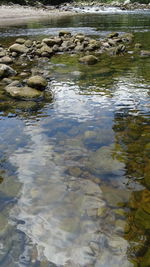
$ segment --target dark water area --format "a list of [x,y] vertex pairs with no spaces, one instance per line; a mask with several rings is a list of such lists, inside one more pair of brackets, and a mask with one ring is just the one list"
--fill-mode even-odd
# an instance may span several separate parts
[[16,70],[29,71],[34,68],[47,72],[50,78],[47,91],[53,91],[53,99],[48,99],[41,101],[21,101],[15,100],[6,95],[0,85],[0,223],[0,267],[47,267],[51,266],[66,267],[87,266],[102,267],[150,267],[150,261],[150,101],[150,58],[140,56],[138,51],[133,52],[135,43],[141,43],[143,49],[149,49],[150,43],[150,13],[146,11],[111,14],[82,14],[74,16],[15,25],[0,28],[0,43],[7,47],[19,36],[27,36],[37,40],[49,35],[56,35],[60,29],[66,29],[72,33],[81,32],[100,39],[115,30],[120,33],[129,32],[134,33],[135,39],[130,51],[125,55],[116,56],[100,55],[98,64],[91,66],[82,65],[78,61],[79,55],[56,55],[50,59],[42,59],[28,63],[25,61],[20,63],[16,62],[13,66]]

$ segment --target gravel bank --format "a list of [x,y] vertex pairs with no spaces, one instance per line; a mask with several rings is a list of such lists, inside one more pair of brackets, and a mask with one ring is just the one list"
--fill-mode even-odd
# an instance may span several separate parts
[[71,11],[62,11],[58,9],[49,10],[47,9],[38,8],[30,7],[26,7],[17,5],[9,6],[2,5],[1,7],[0,5],[0,27],[6,26],[7,25],[11,25],[23,23],[29,21],[44,19],[50,18],[51,19],[55,17],[65,16],[67,15],[71,15],[74,13]]

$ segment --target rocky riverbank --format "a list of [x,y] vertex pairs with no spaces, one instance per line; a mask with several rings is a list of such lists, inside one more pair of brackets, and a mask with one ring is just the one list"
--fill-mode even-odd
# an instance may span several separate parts
[[68,15],[68,16],[73,14],[74,13],[73,11],[65,10],[53,6],[41,7],[36,6],[34,7],[25,6],[17,5],[11,4],[13,5],[6,6],[8,5],[0,5],[0,27],[6,26],[9,25],[13,25],[20,24],[25,22],[34,21],[42,19],[43,21],[44,17],[46,19],[50,18],[51,19],[59,17]]
[[148,4],[142,4],[138,2],[131,3],[131,1],[130,0],[126,0],[121,2],[115,1],[111,1],[113,2],[109,3],[94,1],[89,2],[85,1],[86,2],[82,1],[77,3],[78,2],[64,4],[60,6],[60,9],[66,11],[72,11],[72,10],[78,13],[85,11],[86,12],[88,8],[89,13],[91,11],[92,13],[92,10],[89,10],[94,8],[95,13],[96,12],[105,11],[105,9],[110,8],[118,8],[121,10],[132,10],[141,9],[143,10],[148,9],[149,11],[150,7],[150,3]]

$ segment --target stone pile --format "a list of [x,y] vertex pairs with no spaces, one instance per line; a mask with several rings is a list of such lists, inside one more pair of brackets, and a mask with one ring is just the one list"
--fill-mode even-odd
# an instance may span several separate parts
[[[16,39],[15,43],[10,46],[9,48],[5,48],[0,45],[0,80],[6,84],[5,91],[11,96],[17,98],[30,99],[32,98],[43,97],[44,93],[43,92],[47,86],[47,80],[40,76],[32,74],[33,76],[26,80],[21,83],[17,80],[14,81],[14,77],[18,74],[14,69],[8,66],[10,63],[14,66],[18,59],[29,61],[40,60],[40,58],[50,58],[56,54],[68,53],[69,54],[77,54],[81,57],[77,57],[79,62],[83,64],[92,65],[97,63],[100,59],[101,54],[106,53],[111,56],[124,55],[128,50],[133,42],[134,37],[132,33],[127,33],[120,35],[116,32],[111,33],[103,39],[94,39],[85,35],[80,33],[73,35],[67,31],[60,31],[58,36],[54,36],[45,38],[41,41],[21,38]],[[142,58],[143,57],[150,57],[150,51],[141,50],[141,44],[137,43],[134,47],[135,52],[140,54]],[[20,77],[28,78],[25,72],[20,73]],[[9,77],[14,76],[12,81]]]

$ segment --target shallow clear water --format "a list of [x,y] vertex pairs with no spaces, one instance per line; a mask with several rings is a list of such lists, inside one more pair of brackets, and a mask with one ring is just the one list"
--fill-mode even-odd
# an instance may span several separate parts
[[[58,55],[47,61],[35,62],[17,67],[24,69],[41,68],[48,72],[51,79],[48,90],[52,90],[54,97],[52,101],[34,102],[15,101],[1,93],[0,98],[0,186],[1,194],[0,206],[1,210],[0,221],[0,266],[20,267],[27,266],[33,267],[62,266],[130,267],[128,266],[145,267],[150,266],[149,234],[150,226],[150,130],[150,108],[149,104],[150,92],[150,58],[142,58],[136,53],[130,53],[125,56],[112,57],[101,54],[98,64],[91,66],[85,66],[78,63],[78,55]],[[73,32],[82,32],[100,38],[112,31],[135,33],[135,42],[141,42],[144,49],[149,49],[150,37],[150,14],[146,12],[137,13],[97,15],[77,15],[56,20],[30,23],[22,26],[18,25],[1,29],[1,42],[5,45],[12,43],[16,36],[30,36],[34,38],[41,38],[45,35],[54,34],[61,28],[67,28]]]

